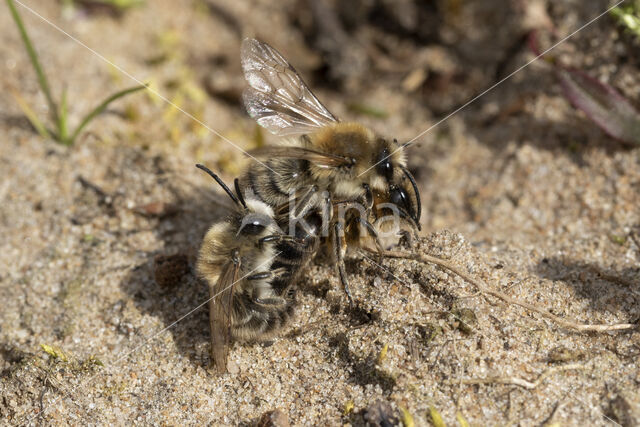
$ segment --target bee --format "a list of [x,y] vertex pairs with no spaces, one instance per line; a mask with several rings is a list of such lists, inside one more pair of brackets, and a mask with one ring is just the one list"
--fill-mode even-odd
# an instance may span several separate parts
[[209,309],[211,336],[211,358],[218,373],[226,373],[228,353],[232,339],[243,341],[267,339],[281,329],[292,315],[295,305],[295,289],[293,285],[301,272],[316,251],[319,240],[315,234],[322,222],[321,213],[308,203],[312,198],[308,195],[295,213],[304,216],[308,224],[313,224],[310,231],[297,226],[290,235],[283,232],[272,207],[259,200],[244,197],[235,179],[235,195],[218,176],[203,165],[196,166],[208,173],[224,190],[234,203],[234,212],[224,221],[214,224],[205,235],[199,253],[197,264],[197,272],[208,284],[210,296]]
[[271,206],[279,206],[286,202],[294,191],[315,186],[330,195],[334,209],[343,211],[344,215],[334,214],[327,241],[332,247],[341,281],[351,303],[351,298],[344,268],[344,258],[347,248],[369,246],[373,240],[380,253],[379,231],[389,227],[383,214],[393,212],[416,230],[420,230],[421,203],[417,183],[408,169],[404,150],[408,145],[384,138],[361,124],[340,121],[318,100],[295,70],[278,51],[267,44],[254,39],[244,39],[241,49],[241,61],[245,77],[250,87],[243,94],[244,104],[250,116],[260,125],[276,135],[285,137],[280,145],[263,147],[250,151],[250,156],[264,161],[251,163],[241,182],[241,186],[251,192],[255,198]]

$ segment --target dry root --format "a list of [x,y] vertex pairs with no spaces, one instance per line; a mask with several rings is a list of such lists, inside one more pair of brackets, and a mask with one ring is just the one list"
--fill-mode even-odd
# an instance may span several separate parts
[[408,259],[437,265],[459,276],[476,287],[483,296],[489,295],[499,299],[507,303],[520,306],[532,312],[537,313],[546,318],[566,328],[581,331],[590,331],[601,332],[627,330],[638,328],[637,324],[626,323],[609,325],[603,324],[583,324],[570,320],[565,319],[555,315],[526,302],[519,301],[499,291],[493,290],[481,280],[477,279],[466,273],[448,261],[434,256],[421,254],[416,254],[400,251],[386,251],[382,254],[387,257]]
[[570,370],[585,369],[585,366],[578,364],[563,365],[565,366],[552,367],[546,370],[541,374],[540,374],[536,380],[532,382],[516,377],[492,377],[471,379],[450,380],[446,382],[449,384],[497,384],[516,385],[531,390],[539,386],[547,377],[556,372]]

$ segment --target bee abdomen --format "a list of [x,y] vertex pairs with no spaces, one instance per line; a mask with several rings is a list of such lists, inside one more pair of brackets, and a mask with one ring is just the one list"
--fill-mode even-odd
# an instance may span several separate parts
[[263,190],[261,190],[258,183],[259,181],[255,175],[254,168],[249,168],[247,175],[248,185],[250,189],[253,193],[256,198],[263,202],[267,204],[271,204],[271,200],[266,198]]
[[288,192],[286,188],[283,189],[280,184],[278,180],[278,178],[275,174],[274,170],[270,170],[268,171],[269,177],[268,185],[270,189],[270,190],[274,195],[278,195],[288,197]]
[[245,312],[243,317],[238,324],[232,325],[232,334],[236,339],[247,340],[252,340],[258,337],[264,338],[270,334],[276,332],[285,325],[294,312],[295,300],[295,296],[291,293],[287,291],[287,295],[278,299],[282,303],[266,304],[259,304],[252,301],[245,295],[237,298],[244,300],[242,302],[236,301],[244,306]]
[[259,164],[255,163],[251,165],[242,181],[244,186],[248,186],[256,198],[273,207],[286,203],[289,199],[290,194],[294,193],[296,189],[308,186],[311,178],[310,171],[310,164],[308,161],[295,159],[276,159],[267,161],[266,164]]

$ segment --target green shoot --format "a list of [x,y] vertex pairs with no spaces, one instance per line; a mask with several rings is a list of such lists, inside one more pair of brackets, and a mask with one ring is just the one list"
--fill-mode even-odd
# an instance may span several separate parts
[[23,22],[16,8],[13,0],[6,0],[13,18],[17,26],[34,69],[37,75],[39,84],[47,100],[47,102],[55,120],[58,121],[57,112],[57,107],[53,99],[48,81],[44,72],[41,66],[36,52],[27,33]]
[[41,136],[42,138],[47,139],[51,139],[52,137],[46,127],[39,119],[36,114],[26,102],[22,96],[18,94],[15,90],[11,90],[13,96],[27,118],[32,125]]
[[141,5],[145,2],[142,0],[99,0],[96,2],[105,4],[111,6],[120,10],[124,10]]
[[114,101],[129,94],[145,88],[144,85],[135,86],[118,92],[110,96],[87,114],[73,131],[69,133],[67,92],[63,89],[60,106],[55,102],[45,73],[41,65],[36,51],[31,41],[13,0],[6,0],[12,16],[16,24],[30,60],[38,79],[39,85],[47,101],[50,113],[50,118],[54,125],[53,129],[47,128],[24,99],[16,91],[12,91],[17,103],[27,118],[39,134],[46,139],[50,139],[67,146],[73,145],[79,134],[93,119],[101,113]]
[[77,127],[71,136],[70,140],[74,141],[82,130],[86,126],[98,115],[104,111],[108,106],[110,104],[114,101],[129,94],[146,88],[146,85],[140,85],[119,91],[105,99],[104,101],[87,114],[81,122]]
[[640,39],[640,0],[637,0],[628,5],[616,7],[610,11],[611,15],[616,18],[619,24],[625,27],[628,32],[635,35],[636,37]]
[[374,117],[375,118],[388,118],[388,113],[383,109],[379,108],[365,104],[355,102],[347,104],[347,108],[351,111],[357,114]]
[[61,97],[61,102],[59,116],[59,127],[58,125],[59,132],[58,134],[61,141],[65,141],[69,138],[67,137],[68,133],[68,121],[67,123],[68,116],[67,93],[66,89],[63,89]]
[[144,0],[63,0],[62,2],[64,6],[68,8],[79,7],[92,11],[93,8],[98,10],[103,9],[103,11],[114,13],[117,17],[129,9],[140,6],[144,4]]

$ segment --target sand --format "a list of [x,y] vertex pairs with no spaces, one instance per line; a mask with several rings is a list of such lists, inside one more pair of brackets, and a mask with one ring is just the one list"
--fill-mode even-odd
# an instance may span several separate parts
[[[640,331],[580,332],[562,326],[531,311],[481,294],[472,284],[439,267],[408,260],[377,260],[354,251],[346,263],[357,308],[350,309],[331,264],[318,259],[298,285],[299,308],[291,325],[270,343],[234,344],[230,354],[230,374],[218,378],[209,371],[207,289],[193,274],[195,255],[206,228],[229,212],[227,198],[193,164],[203,162],[230,181],[247,165],[241,151],[273,137],[259,133],[237,100],[243,85],[239,72],[240,35],[259,35],[283,50],[330,109],[345,119],[358,120],[402,141],[412,138],[533,57],[525,46],[515,44],[529,29],[552,23],[560,36],[568,34],[607,8],[608,2],[476,2],[447,9],[412,41],[391,35],[389,29],[355,19],[348,39],[397,46],[397,55],[412,60],[391,62],[368,55],[372,67],[332,67],[338,83],[319,78],[321,58],[309,36],[309,11],[306,2],[149,2],[118,17],[64,9],[55,2],[29,1],[25,3],[193,116],[189,117],[152,94],[137,94],[118,102],[94,122],[72,148],[39,137],[24,118],[10,92],[14,88],[44,117],[47,107],[9,14],[0,13],[0,84],[0,299],[0,419],[8,425],[63,424],[254,424],[267,412],[280,409],[292,425],[360,425],[380,414],[401,423],[410,413],[416,425],[429,425],[431,407],[451,426],[459,415],[473,425],[640,425]],[[640,149],[610,139],[563,98],[548,64],[538,60],[429,132],[408,153],[423,197],[423,232],[411,251],[441,257],[493,289],[561,317],[585,324],[635,323],[640,319]],[[20,8],[56,94],[67,87],[72,122],[112,91],[136,84],[123,73],[24,9]],[[559,47],[556,56],[616,86],[628,99],[640,100],[637,44],[606,16]],[[383,111],[384,118],[363,112],[359,104]]]

